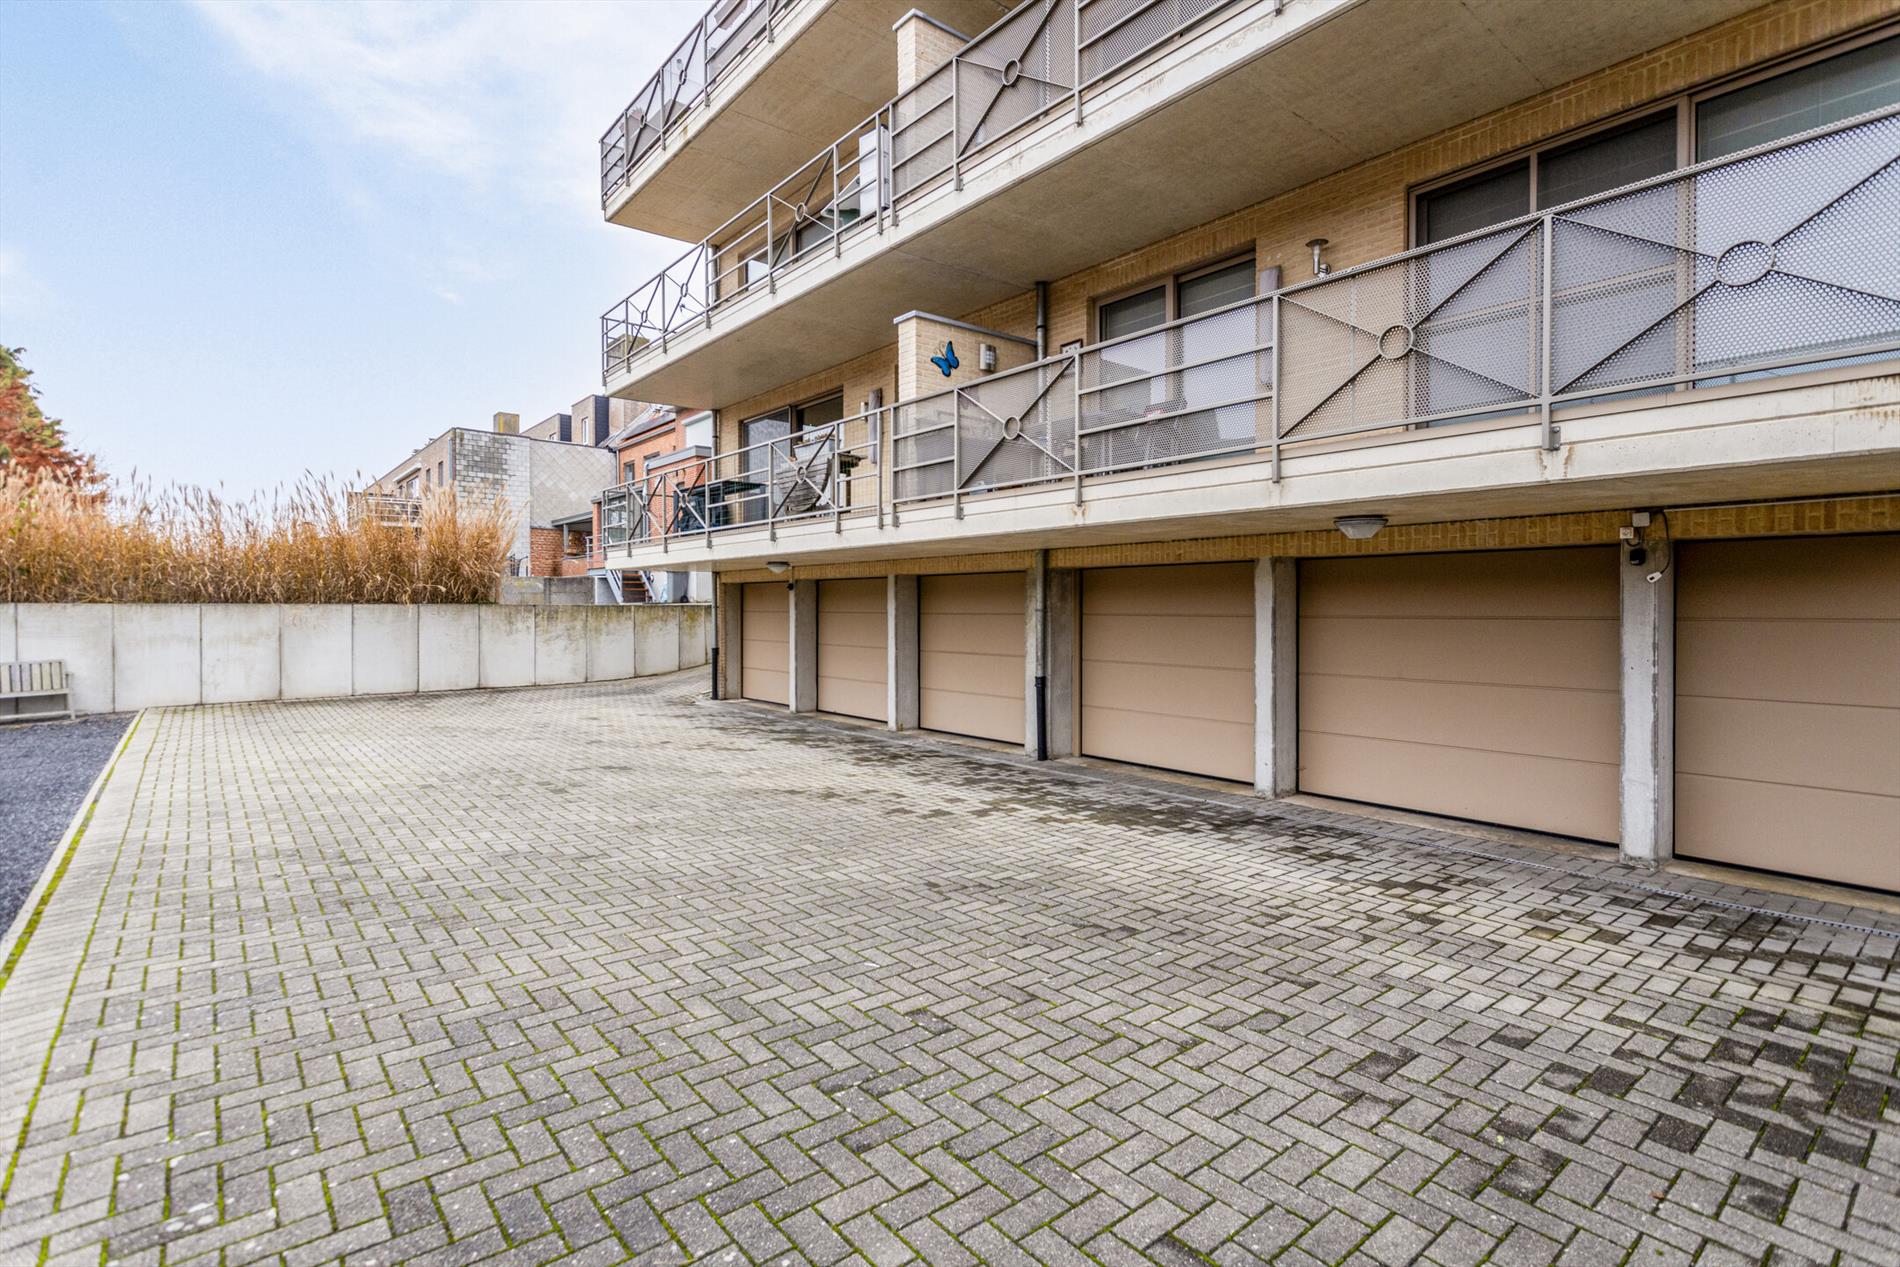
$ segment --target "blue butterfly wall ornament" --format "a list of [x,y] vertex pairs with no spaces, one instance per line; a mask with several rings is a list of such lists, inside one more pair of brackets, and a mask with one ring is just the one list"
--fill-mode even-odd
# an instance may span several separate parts
[[952,372],[959,367],[960,362],[954,350],[953,342],[946,341],[941,354],[930,357],[931,363],[938,367],[945,377],[950,376]]

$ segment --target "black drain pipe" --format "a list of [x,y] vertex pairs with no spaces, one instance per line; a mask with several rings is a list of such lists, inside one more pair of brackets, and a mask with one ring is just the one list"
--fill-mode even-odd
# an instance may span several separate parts
[[1036,634],[1034,687],[1036,716],[1035,760],[1042,761],[1048,760],[1048,694],[1047,689],[1049,584],[1047,550],[1037,551],[1034,573],[1033,619]]
[[1036,357],[1039,361],[1047,356],[1048,281],[1037,281],[1034,288],[1036,309],[1035,324],[1035,339]]
[[711,587],[709,605],[709,662],[711,673],[710,696],[714,701],[720,698],[719,684],[720,678],[719,659],[720,655],[719,634],[719,590],[718,573],[714,571],[711,575]]

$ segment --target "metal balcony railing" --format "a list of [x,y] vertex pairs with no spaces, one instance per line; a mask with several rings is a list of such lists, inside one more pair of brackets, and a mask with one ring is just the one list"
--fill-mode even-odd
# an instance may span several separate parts
[[632,171],[652,150],[662,147],[694,109],[704,105],[716,80],[745,52],[760,43],[770,41],[785,12],[801,0],[717,0],[600,139],[601,195],[603,206],[628,182]]
[[352,496],[348,502],[349,518],[352,523],[365,519],[389,525],[407,526],[421,524],[422,498],[370,493],[360,493]]
[[1273,293],[915,398],[861,416],[699,461],[606,494],[609,547],[700,537],[824,517],[894,523],[906,508],[933,501],[962,509],[965,499],[1008,489],[1069,482],[1079,502],[1089,478],[1221,457],[1268,456],[1277,481],[1283,454],[1353,435],[1402,444],[1454,421],[1536,426],[1542,447],[1556,447],[1555,407],[1764,378],[1804,369],[1892,359],[1900,350],[1900,108],[1886,110]]
[[867,232],[883,233],[912,199],[947,182],[960,189],[965,163],[1032,123],[1069,108],[1081,122],[1086,91],[1218,11],[1243,0],[1027,0],[926,77],[851,129],[679,257],[602,317],[603,374],[609,378],[627,370],[647,349],[698,323],[709,328],[727,304],[762,289],[771,293],[787,270],[829,253],[840,255],[845,239]]

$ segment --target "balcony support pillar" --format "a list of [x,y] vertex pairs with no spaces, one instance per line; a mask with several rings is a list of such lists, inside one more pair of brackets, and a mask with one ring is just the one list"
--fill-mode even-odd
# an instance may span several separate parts
[[789,583],[788,675],[789,709],[795,713],[817,712],[818,640],[818,583],[814,580],[798,580]]
[[886,682],[887,689],[886,708],[887,728],[894,731],[915,730],[919,724],[919,581],[916,575],[892,575],[887,577]]
[[1078,573],[1073,570],[1048,568],[1046,550],[1026,574],[1025,753],[1035,759],[1047,759],[1075,754],[1074,725],[1079,596]]
[[1648,560],[1632,566],[1627,545],[1619,551],[1620,674],[1621,678],[1620,847],[1623,862],[1652,869],[1672,860],[1674,819],[1675,575],[1665,544],[1648,543]]
[[741,667],[740,658],[742,642],[743,585],[721,582],[714,577],[717,594],[714,616],[717,626],[714,637],[715,655],[715,696],[720,699],[736,699],[741,697]]
[[1297,700],[1298,670],[1298,583],[1297,560],[1289,558],[1261,558],[1254,563],[1254,695],[1255,699],[1254,780],[1256,794],[1271,797],[1287,796],[1298,789],[1298,723]]

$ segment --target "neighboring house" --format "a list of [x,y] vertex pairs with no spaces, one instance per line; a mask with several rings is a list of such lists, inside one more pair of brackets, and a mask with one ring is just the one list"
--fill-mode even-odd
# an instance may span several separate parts
[[[625,544],[628,521],[628,491],[670,464],[702,460],[711,454],[713,418],[710,412],[684,414],[670,406],[652,405],[607,436],[604,444],[616,454],[616,486],[605,490],[595,504],[592,522],[593,540],[608,547]],[[651,568],[620,572],[615,579],[603,578],[604,587],[619,583],[621,602],[643,597],[671,601],[709,601],[712,577],[709,571],[677,572]]]
[[453,428],[434,438],[368,488],[362,503],[388,516],[411,518],[419,512],[421,498],[434,490],[448,488],[471,500],[498,498],[514,513],[515,533],[509,553],[520,575],[566,576],[565,528],[578,517],[585,526],[601,487],[613,478],[614,457],[605,447],[519,433],[517,414],[497,413],[492,431]]
[[773,38],[735,35],[684,90],[659,76],[602,142],[604,211],[611,223],[700,241],[602,318],[606,389],[714,412],[718,453],[646,475],[625,499],[631,525],[606,566],[710,568],[717,581],[722,694],[1231,781],[1272,797],[1302,792],[1596,841],[1640,865],[1682,856],[1900,892],[1900,232],[1900,4],[1893,0],[1678,0],[1671,4],[1421,3],[1417,0],[1034,0],[1008,10],[982,3],[772,0]]

